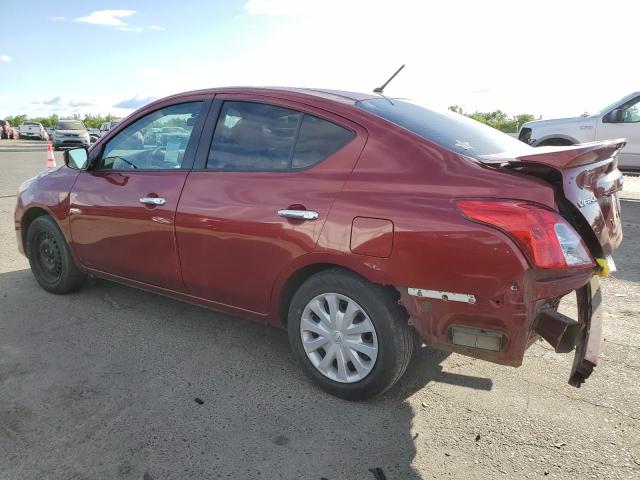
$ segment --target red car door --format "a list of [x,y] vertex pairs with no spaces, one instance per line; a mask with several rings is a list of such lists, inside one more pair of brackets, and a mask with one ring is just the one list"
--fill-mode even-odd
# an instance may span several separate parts
[[210,144],[201,142],[194,169],[188,176],[176,216],[176,233],[184,282],[190,294],[231,307],[261,314],[269,312],[271,291],[279,273],[298,257],[313,251],[334,199],[352,170],[366,140],[366,130],[340,117],[293,102],[275,99],[258,100],[246,95],[217,95],[211,112],[214,120],[208,121],[207,129],[215,130]]
[[192,165],[199,134],[204,123],[204,113],[212,102],[199,98],[183,103],[160,106],[150,112],[143,112],[107,140],[97,156],[94,167],[80,174],[71,192],[70,223],[74,251],[84,266],[116,276],[183,292],[174,233],[175,212],[188,172]]

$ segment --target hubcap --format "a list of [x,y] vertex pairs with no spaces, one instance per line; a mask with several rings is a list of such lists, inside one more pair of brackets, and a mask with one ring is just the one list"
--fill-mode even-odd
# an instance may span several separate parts
[[302,314],[300,328],[302,343],[308,358],[318,371],[331,380],[343,383],[352,383],[364,379],[371,371],[375,365],[378,353],[378,343],[374,325],[360,305],[348,297],[337,293],[325,293],[317,296],[308,302]]

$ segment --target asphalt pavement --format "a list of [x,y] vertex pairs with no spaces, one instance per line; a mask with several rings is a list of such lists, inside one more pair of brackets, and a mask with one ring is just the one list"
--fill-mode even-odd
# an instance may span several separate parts
[[[615,257],[619,272],[603,281],[605,337],[601,362],[592,376],[580,390],[567,385],[573,355],[556,355],[551,347],[539,341],[528,350],[522,367],[515,369],[421,347],[404,378],[389,393],[369,402],[353,403],[334,398],[313,387],[293,361],[284,331],[105,281],[93,281],[77,293],[64,296],[49,295],[36,284],[25,258],[17,253],[12,213],[18,184],[46,167],[46,143],[0,140],[0,480],[51,479],[234,479],[395,480],[441,478],[594,478],[621,479],[640,478],[640,286],[640,202],[623,201],[625,240]],[[573,307],[568,299],[561,308],[570,313]]]

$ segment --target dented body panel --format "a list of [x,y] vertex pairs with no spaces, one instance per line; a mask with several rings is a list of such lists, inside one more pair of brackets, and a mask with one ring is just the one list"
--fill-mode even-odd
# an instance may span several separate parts
[[[565,151],[528,149],[525,154],[472,158],[444,147],[355,106],[365,95],[281,89],[233,89],[199,91],[196,98],[211,99],[214,106],[227,99],[267,103],[296,109],[326,118],[354,132],[354,141],[314,167],[294,172],[212,172],[202,169],[215,128],[204,126],[191,171],[175,171],[183,177],[184,189],[174,197],[162,231],[174,235],[176,242],[167,242],[174,280],[161,282],[152,268],[143,276],[110,266],[108,261],[97,268],[76,255],[79,266],[89,273],[219,310],[236,313],[283,327],[292,293],[307,276],[323,268],[344,268],[395,291],[415,331],[428,345],[506,365],[520,366],[526,349],[542,335],[561,352],[577,347],[572,384],[579,385],[597,362],[600,321],[597,308],[599,297],[595,265],[549,270],[536,268],[513,236],[497,228],[470,220],[455,206],[459,199],[488,199],[524,202],[561,215],[580,233],[594,259],[610,255],[622,239],[616,192],[622,187],[614,156],[622,142],[576,147]],[[104,246],[124,232],[101,229],[71,231],[69,217],[78,171],[63,167],[39,177],[19,193],[15,217],[19,248],[23,249],[24,232],[35,208],[51,215],[58,223],[74,254],[81,249],[95,253],[97,231]],[[159,100],[123,121],[91,149],[91,158],[98,158],[103,145],[134,121],[153,110],[194,98],[193,93]],[[561,296],[578,290],[580,318],[573,321],[553,313]],[[105,207],[104,199],[118,199],[119,184],[104,181],[91,196],[94,206]],[[301,207],[318,213],[318,220],[302,221],[279,218],[278,209]],[[108,215],[139,219],[142,207],[134,202]],[[137,250],[136,265],[160,261],[154,251]],[[140,186],[140,192],[131,192],[133,200],[155,190]],[[156,230],[144,229],[149,241],[153,243]],[[90,170],[79,174],[91,178],[99,174]],[[122,177],[142,175],[128,170]]]

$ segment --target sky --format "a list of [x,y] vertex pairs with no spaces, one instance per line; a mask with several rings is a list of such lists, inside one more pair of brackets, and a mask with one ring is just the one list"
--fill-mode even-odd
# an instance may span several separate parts
[[385,90],[387,96],[412,98],[439,109],[456,104],[468,112],[500,109],[510,114],[530,113],[547,119],[595,112],[625,94],[640,90],[640,64],[638,60],[640,0],[533,0],[525,1],[501,0],[386,0],[273,0],[169,1],[161,0],[109,1],[33,0],[3,2],[0,18],[0,118],[24,113],[33,116],[97,113],[123,116],[156,98],[193,89],[235,85],[316,87],[368,92],[385,81],[402,63],[407,66]]

